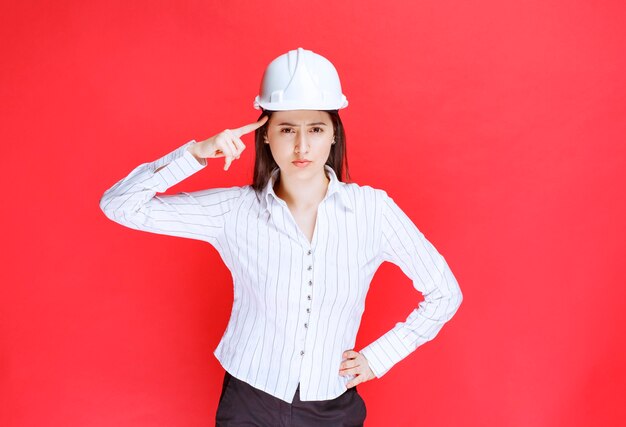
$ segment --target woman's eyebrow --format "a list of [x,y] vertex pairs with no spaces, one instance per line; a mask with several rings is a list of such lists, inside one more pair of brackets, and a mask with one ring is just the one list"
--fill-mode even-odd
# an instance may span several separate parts
[[[327,124],[322,122],[317,122],[313,123],[310,123],[306,126],[311,126],[318,125],[327,126]],[[298,125],[290,123],[284,122],[277,125],[278,126],[296,126]]]

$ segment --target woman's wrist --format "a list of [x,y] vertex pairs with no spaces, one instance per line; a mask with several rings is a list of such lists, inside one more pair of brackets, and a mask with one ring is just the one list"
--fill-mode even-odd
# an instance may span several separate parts
[[200,156],[199,156],[197,152],[197,148],[198,142],[194,140],[194,143],[189,145],[187,148],[188,150],[200,164],[205,164],[205,160]]

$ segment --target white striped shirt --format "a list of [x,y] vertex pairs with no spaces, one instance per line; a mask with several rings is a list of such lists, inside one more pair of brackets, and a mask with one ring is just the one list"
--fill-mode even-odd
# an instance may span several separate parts
[[259,200],[250,185],[208,189],[194,192],[180,192],[174,195],[156,195],[206,167],[206,160],[198,161],[186,148],[197,141],[191,140],[158,160],[140,165],[104,193],[99,205],[108,218],[130,228],[155,233],[201,240],[213,244],[233,276],[234,296],[231,317],[214,354],[226,371],[253,386],[287,402],[292,403],[298,383],[302,401],[333,399],[346,391],[346,383],[354,376],[340,376],[339,370],[343,352],[353,348],[363,312],[366,295],[373,276],[382,262],[389,261],[399,266],[425,298],[408,317],[372,343],[358,351],[365,356],[374,374],[379,377],[422,344],[434,338],[442,327],[456,312],[462,300],[460,288],[445,260],[385,191],[373,187],[340,182],[330,166],[324,166],[330,180],[326,195],[318,207],[314,233],[311,243],[299,228],[285,202],[274,194],[273,184],[279,169],[275,169]]

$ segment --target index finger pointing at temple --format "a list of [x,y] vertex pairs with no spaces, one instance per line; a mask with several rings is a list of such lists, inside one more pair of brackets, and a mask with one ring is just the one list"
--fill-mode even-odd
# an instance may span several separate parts
[[239,128],[233,129],[232,132],[238,137],[239,137],[246,134],[251,132],[262,126],[267,121],[268,117],[269,116],[263,116],[260,120],[254,123],[243,126]]

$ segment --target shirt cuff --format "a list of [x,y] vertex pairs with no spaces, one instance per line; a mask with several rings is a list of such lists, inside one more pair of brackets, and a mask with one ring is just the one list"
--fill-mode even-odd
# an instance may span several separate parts
[[206,159],[202,159],[200,163],[188,149],[189,146],[198,143],[194,140],[191,140],[164,156],[156,160],[151,163],[151,168],[154,173],[154,178],[157,183],[157,191],[162,192],[193,174],[206,167]]
[[396,331],[392,329],[378,339],[362,349],[358,352],[363,354],[367,360],[370,367],[378,379],[391,369],[391,367],[407,356],[411,353],[397,336]]

